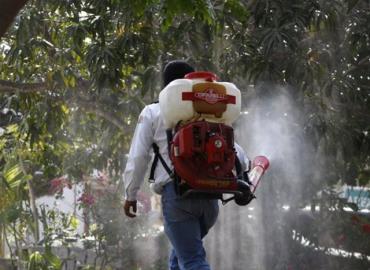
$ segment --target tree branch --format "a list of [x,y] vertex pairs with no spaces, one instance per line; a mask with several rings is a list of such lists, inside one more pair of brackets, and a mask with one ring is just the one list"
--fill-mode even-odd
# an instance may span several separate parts
[[9,93],[16,92],[27,93],[40,92],[45,91],[49,89],[48,85],[44,82],[36,83],[20,83],[2,80],[0,80],[0,93]]
[[76,105],[80,106],[81,108],[87,112],[89,112],[101,117],[114,125],[122,131],[125,131],[125,125],[123,121],[114,114],[110,112],[102,110],[102,105],[100,105],[94,102],[89,101],[85,101],[80,99],[76,101]]
[[[111,112],[103,110],[104,104],[101,104],[87,100],[77,98],[75,101],[76,106],[80,106],[84,110],[87,112],[93,113],[111,123],[122,131],[124,131],[125,125],[123,121]],[[43,82],[39,83],[18,83],[4,80],[0,80],[0,93],[12,93],[16,92],[21,93],[28,93],[45,92],[50,89],[47,83]],[[78,80],[77,89],[87,89],[90,87],[90,83],[85,80]],[[63,101],[68,102],[68,100],[64,100],[63,98],[51,97]]]
[[[0,80],[0,94],[3,93],[14,93],[12,92],[26,93],[43,92],[48,90],[52,90],[49,84],[45,82],[32,83],[28,83],[16,82],[5,80]],[[74,88],[82,90],[88,89],[92,85],[89,81],[81,79],[77,79],[77,86]]]

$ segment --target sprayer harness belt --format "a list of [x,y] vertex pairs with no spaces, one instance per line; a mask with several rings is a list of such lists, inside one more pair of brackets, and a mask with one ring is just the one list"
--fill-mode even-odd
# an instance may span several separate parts
[[[132,141],[126,166],[123,176],[125,187],[125,199],[131,201],[136,200],[138,191],[144,180],[150,162],[152,146],[154,142],[158,146],[160,154],[165,162],[172,171],[173,167],[168,154],[166,129],[160,113],[160,108],[158,103],[146,105],[139,117]],[[154,185],[154,190],[159,191],[164,185],[172,180],[162,164],[157,166],[154,175],[155,182]],[[242,170],[247,170],[248,162],[249,162],[243,150],[239,145],[235,144],[235,148],[237,152],[238,157],[241,162]]]

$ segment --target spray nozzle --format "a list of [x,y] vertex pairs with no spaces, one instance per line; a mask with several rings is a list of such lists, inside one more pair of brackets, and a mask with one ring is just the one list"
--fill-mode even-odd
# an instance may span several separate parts
[[253,167],[258,166],[262,167],[264,171],[268,169],[269,165],[269,160],[264,156],[256,156],[253,161]]

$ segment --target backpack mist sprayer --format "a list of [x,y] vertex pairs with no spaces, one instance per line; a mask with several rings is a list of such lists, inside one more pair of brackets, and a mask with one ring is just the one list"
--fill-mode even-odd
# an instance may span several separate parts
[[[263,174],[267,170],[269,163],[266,157],[259,156],[255,158],[252,164],[252,169],[248,172],[243,172],[241,164],[236,152],[234,142],[234,131],[231,125],[239,117],[241,106],[241,94],[234,84],[227,82],[219,82],[215,74],[208,72],[194,72],[186,75],[184,79],[174,80],[161,91],[159,98],[160,109],[166,126],[170,158],[174,167],[174,172],[170,172],[174,180],[177,194],[183,197],[215,198],[220,199],[225,203],[233,199],[239,205],[246,205],[255,197],[254,193]],[[224,199],[222,194],[234,194],[230,199]],[[159,155],[158,148],[153,147],[155,154]],[[160,157],[162,163],[168,170]]]

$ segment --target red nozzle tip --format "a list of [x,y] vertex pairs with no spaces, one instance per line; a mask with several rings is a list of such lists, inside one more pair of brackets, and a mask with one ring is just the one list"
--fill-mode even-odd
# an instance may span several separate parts
[[253,167],[255,166],[259,166],[263,168],[264,171],[267,170],[270,164],[268,159],[266,158],[268,157],[262,156],[258,156],[254,158],[253,163]]

